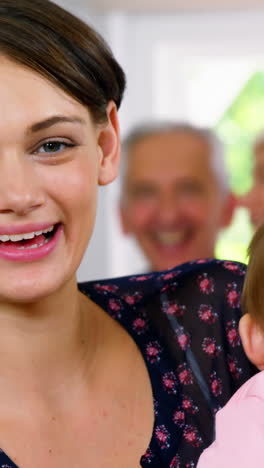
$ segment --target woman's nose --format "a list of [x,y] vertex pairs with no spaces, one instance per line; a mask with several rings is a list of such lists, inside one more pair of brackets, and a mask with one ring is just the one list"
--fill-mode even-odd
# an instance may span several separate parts
[[41,189],[38,178],[34,169],[34,163],[23,155],[25,157],[17,157],[14,155],[5,157],[0,154],[0,213],[13,213],[19,215],[24,215],[35,209],[37,207],[43,204],[44,200],[44,195]]

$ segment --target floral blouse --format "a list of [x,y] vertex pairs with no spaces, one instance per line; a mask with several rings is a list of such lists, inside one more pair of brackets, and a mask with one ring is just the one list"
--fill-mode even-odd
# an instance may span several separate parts
[[[240,314],[240,297],[244,274],[244,266],[236,262],[212,260],[201,260],[185,264],[168,271],[93,282],[81,283],[78,288],[88,296],[123,326],[136,343],[145,362],[151,382],[154,401],[155,419],[152,437],[147,450],[141,459],[141,467],[146,468],[194,468],[203,449],[211,443],[214,437],[214,415],[243,383],[257,371],[248,361],[243,351],[238,332],[238,325]],[[0,452],[0,468],[17,468],[4,452]]]

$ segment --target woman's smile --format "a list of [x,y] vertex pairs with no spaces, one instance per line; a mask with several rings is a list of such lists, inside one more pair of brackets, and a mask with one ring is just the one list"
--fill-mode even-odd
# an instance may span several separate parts
[[[18,226],[14,230],[20,232],[17,234],[6,234],[0,235],[0,258],[2,258],[11,261],[26,262],[38,260],[48,255],[56,248],[63,230],[63,226],[61,223],[57,223],[46,228],[40,229],[40,225],[35,227],[37,228],[33,230],[31,226],[29,231],[29,226],[24,228]],[[6,232],[15,232],[12,229]],[[1,226],[0,231],[1,233]]]

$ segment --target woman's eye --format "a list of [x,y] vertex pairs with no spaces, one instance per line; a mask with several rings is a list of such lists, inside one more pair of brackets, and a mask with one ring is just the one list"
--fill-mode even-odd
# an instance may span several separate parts
[[48,141],[40,146],[35,152],[36,153],[42,153],[51,154],[58,153],[66,149],[66,148],[73,147],[74,145],[69,143],[58,141]]

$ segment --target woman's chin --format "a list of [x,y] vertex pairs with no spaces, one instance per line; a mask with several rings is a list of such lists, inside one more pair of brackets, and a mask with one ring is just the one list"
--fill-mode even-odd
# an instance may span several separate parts
[[0,303],[10,303],[17,304],[28,303],[32,304],[41,301],[46,298],[52,297],[62,286],[63,282],[58,277],[57,279],[53,277],[48,281],[47,277],[45,282],[39,279],[36,281],[27,281],[25,280],[18,283],[14,283],[6,287],[2,284],[0,287]]

